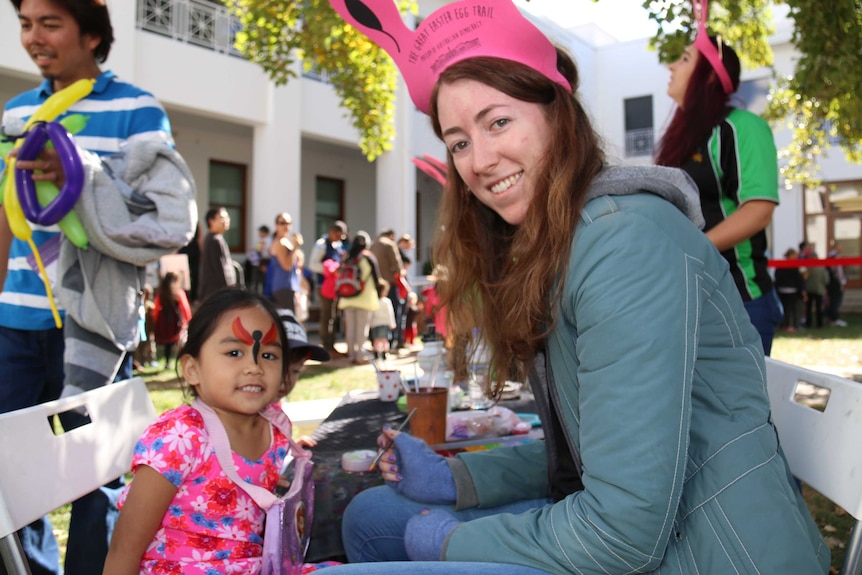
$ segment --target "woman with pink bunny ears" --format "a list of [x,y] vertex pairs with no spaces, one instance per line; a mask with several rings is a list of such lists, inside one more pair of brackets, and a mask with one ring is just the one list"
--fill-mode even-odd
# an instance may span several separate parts
[[363,491],[352,500],[343,517],[343,538],[349,565],[333,567],[332,575],[395,574],[621,574],[828,573],[829,551],[791,478],[770,419],[762,348],[724,259],[701,230],[703,220],[695,187],[682,170],[609,167],[586,113],[576,97],[578,74],[574,62],[522,17],[509,0],[466,0],[447,4],[424,19],[415,32],[405,29],[391,0],[330,0],[343,17],[391,53],[402,72],[416,106],[429,113],[435,133],[446,145],[448,167],[433,260],[446,272],[438,285],[450,336],[476,350],[476,335],[490,352],[487,395],[499,398],[506,380],[529,380],[546,438],[542,441],[443,458],[411,435],[385,429],[377,444],[387,447],[378,465],[387,485]]
[[696,40],[685,49],[679,59],[669,65],[670,77],[667,92],[678,106],[658,146],[656,160],[657,165],[681,168],[689,174],[697,185],[706,224],[704,231],[728,262],[736,284],[752,322],[760,334],[764,353],[770,355],[774,334],[783,314],[767,265],[766,253],[768,246],[766,231],[779,200],[777,152],[771,128],[764,119],[746,110],[732,107],[729,102],[740,82],[740,62],[736,52],[718,36],[710,36],[706,28],[706,0],[695,5],[698,26]]

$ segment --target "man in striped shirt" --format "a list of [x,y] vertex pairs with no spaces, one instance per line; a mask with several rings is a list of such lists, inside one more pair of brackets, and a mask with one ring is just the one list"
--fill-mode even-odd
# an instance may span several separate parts
[[[94,91],[64,112],[86,115],[86,125],[74,137],[77,147],[103,157],[123,151],[134,141],[155,140],[174,148],[170,126],[165,110],[151,94],[118,79],[111,71],[102,71],[100,65],[107,59],[114,36],[105,0],[11,0],[19,15],[21,44],[45,78],[41,85],[8,101],[1,120],[4,135],[19,136],[25,122],[51,95],[81,79],[95,79]],[[111,382],[126,351],[121,344],[87,332],[67,314],[64,319],[67,339],[81,333],[79,347],[86,351],[64,360],[64,331],[56,327],[43,281],[35,268],[30,246],[12,236],[5,211],[0,210],[0,412],[10,411],[58,398],[69,379],[95,381],[96,385]],[[65,572],[71,575],[101,573],[111,532],[117,494],[108,486],[76,502],[73,507]],[[22,530],[20,536],[33,573],[60,573],[58,549],[47,517]],[[64,181],[63,169],[54,150],[46,149],[35,161],[18,161],[17,168],[34,171],[33,179],[53,182],[61,188]],[[31,225],[35,244],[45,260],[49,277],[56,273],[60,232],[57,226],[45,227]],[[129,286],[109,286],[119,292]],[[50,277],[55,287],[61,278]]]

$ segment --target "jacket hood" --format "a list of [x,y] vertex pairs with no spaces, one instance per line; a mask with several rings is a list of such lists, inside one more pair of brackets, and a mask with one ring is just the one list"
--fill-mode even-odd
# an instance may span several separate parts
[[697,187],[689,175],[681,169],[651,166],[638,166],[636,167],[606,167],[596,177],[587,194],[587,201],[598,197],[610,195],[628,195],[645,192],[653,193],[669,201],[688,217],[701,230],[705,225]]

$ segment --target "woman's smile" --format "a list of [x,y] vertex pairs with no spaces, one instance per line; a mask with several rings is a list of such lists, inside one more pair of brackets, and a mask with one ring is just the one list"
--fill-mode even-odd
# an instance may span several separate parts
[[536,191],[536,183],[543,168],[551,130],[542,105],[516,99],[483,83],[465,79],[441,85],[439,93],[439,119],[441,132],[459,175],[474,196],[509,224],[516,225],[523,223]]

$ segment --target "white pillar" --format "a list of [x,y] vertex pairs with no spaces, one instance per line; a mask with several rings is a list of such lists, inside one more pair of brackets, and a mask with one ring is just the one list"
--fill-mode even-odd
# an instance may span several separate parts
[[406,86],[399,75],[396,97],[395,128],[396,134],[392,150],[381,155],[375,162],[377,183],[376,188],[376,220],[377,228],[374,234],[385,228],[393,228],[397,235],[408,233],[415,236],[416,200],[416,177],[415,168],[411,161],[412,156],[410,130],[410,118],[413,108]]
[[294,79],[286,85],[277,87],[269,85],[267,124],[255,126],[253,136],[254,156],[247,198],[250,207],[247,225],[247,240],[256,240],[258,227],[264,223],[273,230],[276,213],[289,212],[294,220],[293,231],[299,231],[300,196],[301,134],[300,101],[301,97],[300,80]]

